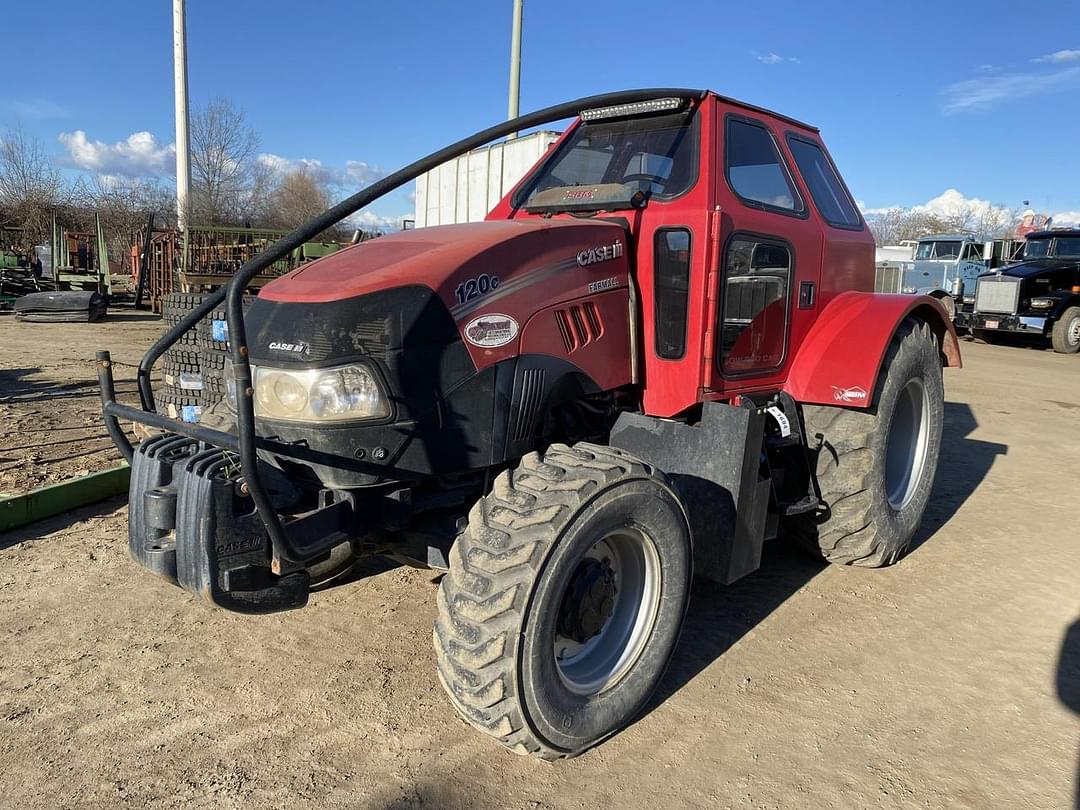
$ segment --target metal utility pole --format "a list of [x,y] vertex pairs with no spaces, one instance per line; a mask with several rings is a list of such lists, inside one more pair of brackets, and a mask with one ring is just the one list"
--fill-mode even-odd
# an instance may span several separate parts
[[174,87],[175,91],[176,165],[177,211],[179,229],[183,231],[186,226],[186,216],[188,212],[191,177],[190,170],[190,158],[188,106],[188,77],[187,68],[185,0],[173,0]]
[[[522,21],[524,0],[514,0],[513,11],[509,84],[508,119],[516,118],[519,114],[520,72]],[[507,135],[508,139],[517,138],[517,132]]]

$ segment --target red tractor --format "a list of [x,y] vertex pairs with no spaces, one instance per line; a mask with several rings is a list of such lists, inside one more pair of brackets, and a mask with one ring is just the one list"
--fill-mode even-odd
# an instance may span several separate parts
[[[516,751],[550,759],[575,755],[623,727],[646,705],[677,645],[693,574],[724,585],[757,569],[764,541],[783,533],[830,562],[878,567],[898,560],[920,524],[933,484],[943,422],[942,365],[960,365],[958,342],[944,309],[931,297],[874,294],[874,242],[815,127],[705,91],[661,89],[612,93],[553,107],[483,131],[396,173],[334,207],[241,268],[227,289],[208,297],[151,349],[140,366],[141,410],[115,402],[107,352],[98,354],[106,425],[132,463],[129,551],[138,562],[214,604],[246,613],[302,607],[312,586],[369,553],[443,569],[434,639],[439,678],[462,717]],[[329,255],[268,284],[245,312],[244,286],[262,268],[333,223],[432,167],[498,136],[581,113],[562,138],[483,222],[400,232]],[[149,371],[165,349],[226,301],[232,427],[179,423],[155,413]],[[162,430],[132,449],[117,420],[132,419]]]

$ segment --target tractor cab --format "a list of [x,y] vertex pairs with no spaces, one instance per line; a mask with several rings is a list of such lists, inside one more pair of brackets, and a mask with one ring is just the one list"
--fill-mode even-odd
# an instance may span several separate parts
[[[644,411],[669,418],[708,400],[728,400],[741,393],[780,387],[788,377],[797,347],[823,307],[845,290],[874,290],[873,240],[815,128],[794,119],[710,93],[701,100],[671,98],[586,110],[549,153],[489,215],[488,220],[589,220],[619,227],[631,252],[633,334],[640,336],[640,365],[634,380],[643,383]],[[592,264],[598,279],[604,275],[605,264]]]

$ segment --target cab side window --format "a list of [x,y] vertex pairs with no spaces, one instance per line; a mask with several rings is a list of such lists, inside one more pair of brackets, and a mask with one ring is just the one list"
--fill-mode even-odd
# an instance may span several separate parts
[[675,359],[683,357],[686,349],[687,315],[689,284],[691,236],[687,228],[662,228],[656,232],[654,250],[655,344],[655,352],[660,358]]
[[782,243],[739,234],[729,244],[725,254],[723,302],[719,332],[719,360],[723,374],[736,375],[779,367],[783,363],[787,335],[792,266],[790,249]]
[[982,255],[983,251],[982,246],[974,243],[969,243],[965,245],[961,259],[965,261],[976,262],[980,262],[984,259]]
[[770,131],[763,124],[736,117],[729,117],[726,126],[725,153],[725,171],[730,186],[745,204],[757,208],[791,214],[802,213],[804,206],[793,184]]
[[852,229],[861,229],[862,223],[856,207],[843,185],[832,164],[822,149],[816,143],[790,134],[787,141],[793,157],[817,209],[825,221],[834,227]]

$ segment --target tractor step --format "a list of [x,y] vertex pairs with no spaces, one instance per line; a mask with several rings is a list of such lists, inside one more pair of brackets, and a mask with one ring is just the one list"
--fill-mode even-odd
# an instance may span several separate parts
[[792,502],[783,502],[778,505],[778,510],[781,515],[787,517],[803,514],[815,511],[822,506],[821,501],[814,495],[808,495],[796,501]]

